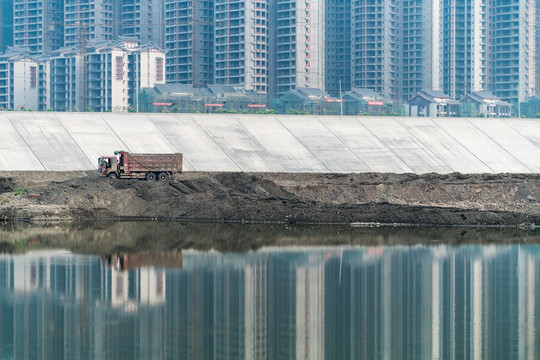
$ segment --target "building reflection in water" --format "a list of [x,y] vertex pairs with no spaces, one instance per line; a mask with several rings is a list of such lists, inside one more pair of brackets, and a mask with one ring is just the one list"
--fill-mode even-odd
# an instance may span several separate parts
[[538,323],[540,246],[455,246],[442,246],[325,248],[270,248],[244,254],[190,251],[160,254],[121,254],[110,256],[81,256],[62,251],[35,252],[20,256],[0,255],[0,358],[29,359],[45,358],[154,359],[421,359],[537,359],[539,355]]

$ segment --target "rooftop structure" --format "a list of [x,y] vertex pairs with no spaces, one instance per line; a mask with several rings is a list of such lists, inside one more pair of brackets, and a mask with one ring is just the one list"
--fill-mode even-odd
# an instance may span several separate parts
[[460,102],[447,95],[440,91],[432,90],[422,90],[422,91],[413,96],[408,102],[408,116],[442,117],[455,117],[459,115],[459,108]]
[[474,105],[476,109],[476,114],[474,115],[479,115],[487,117],[509,117],[512,115],[512,111],[513,105],[510,103],[502,100],[498,97],[489,92],[481,91],[473,92],[467,95],[462,101],[464,103],[469,103]]

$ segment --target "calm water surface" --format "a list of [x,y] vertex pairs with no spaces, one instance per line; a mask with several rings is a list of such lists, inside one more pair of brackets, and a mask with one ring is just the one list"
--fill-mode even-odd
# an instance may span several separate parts
[[264,246],[239,253],[225,251],[184,249],[146,249],[136,252],[129,249],[92,255],[79,255],[70,250],[33,248],[30,240],[41,237],[33,235],[16,242],[15,250],[0,255],[0,359],[354,359],[537,359],[540,355],[539,313],[540,309],[539,276],[540,245],[521,242],[488,244],[451,244],[432,237],[432,242],[411,243],[411,232],[402,238],[405,245],[357,244],[302,246]]

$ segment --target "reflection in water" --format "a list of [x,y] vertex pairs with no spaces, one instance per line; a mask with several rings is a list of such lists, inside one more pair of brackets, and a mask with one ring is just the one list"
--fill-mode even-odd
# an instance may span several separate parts
[[[32,252],[22,256],[0,255],[0,359],[68,358],[131,359],[357,359],[535,359],[539,357],[538,321],[536,315],[538,308],[540,246],[438,246],[267,248],[244,254],[190,251],[165,254],[123,255],[117,257],[79,256],[63,251]],[[120,257],[124,258],[122,267],[113,266]]]

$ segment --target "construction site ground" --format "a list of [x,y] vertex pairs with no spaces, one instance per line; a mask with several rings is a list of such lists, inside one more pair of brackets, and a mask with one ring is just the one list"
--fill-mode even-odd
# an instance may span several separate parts
[[147,219],[189,221],[296,223],[335,223],[365,226],[380,224],[445,225],[476,226],[516,226],[533,227],[540,222],[540,174],[423,174],[356,173],[352,174],[214,172],[183,172],[166,181],[122,180],[102,178],[95,172],[64,172],[0,172],[0,221],[103,220]]

